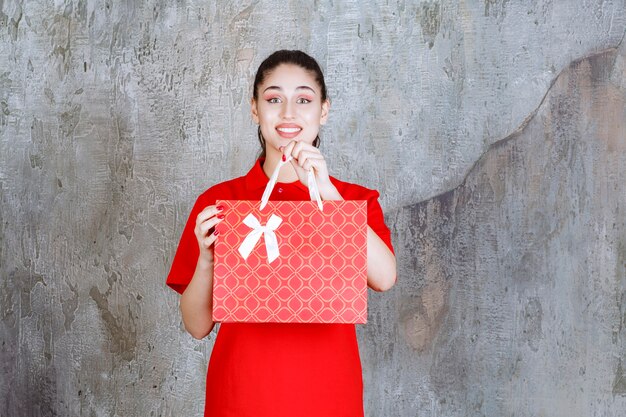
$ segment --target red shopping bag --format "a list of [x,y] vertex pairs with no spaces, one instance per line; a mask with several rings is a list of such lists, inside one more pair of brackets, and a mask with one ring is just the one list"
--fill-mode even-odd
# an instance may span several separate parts
[[225,217],[220,227],[228,231],[215,242],[214,253],[215,261],[213,283],[213,320],[221,322],[343,323],[366,323],[367,317],[367,201],[321,201],[311,172],[309,176],[309,188],[316,201],[267,201],[274,185],[283,161],[277,168],[268,184],[262,201],[221,200],[216,203],[223,206]]

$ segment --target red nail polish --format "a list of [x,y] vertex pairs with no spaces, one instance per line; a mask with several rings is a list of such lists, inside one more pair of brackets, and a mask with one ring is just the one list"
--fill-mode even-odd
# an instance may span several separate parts
[[282,161],[285,162],[286,161],[286,157],[284,154],[282,157]]
[[222,219],[224,219],[225,215],[223,214],[218,214],[216,217],[221,220]]
[[215,208],[219,211],[223,211],[224,207],[221,205],[220,205]]
[[216,228],[214,231],[214,236],[218,236],[220,232],[219,229]]

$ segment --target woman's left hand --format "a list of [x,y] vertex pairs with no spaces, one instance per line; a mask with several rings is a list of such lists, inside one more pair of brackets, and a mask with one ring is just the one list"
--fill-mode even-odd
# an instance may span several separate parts
[[295,170],[301,183],[307,187],[308,171],[313,169],[320,194],[323,200],[334,200],[341,199],[341,197],[330,180],[327,165],[325,160],[318,148],[303,142],[292,141],[282,149],[284,158],[292,157],[291,163]]

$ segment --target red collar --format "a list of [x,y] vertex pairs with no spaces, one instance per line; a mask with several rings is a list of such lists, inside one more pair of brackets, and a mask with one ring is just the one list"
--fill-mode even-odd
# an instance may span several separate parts
[[[265,160],[265,158],[260,157],[256,162],[249,172],[245,176],[245,180],[246,188],[250,191],[254,191],[260,189],[265,189],[269,180],[262,167]],[[296,181],[288,183],[277,182],[277,186],[279,185],[284,188],[287,187],[294,187],[299,188],[308,193],[308,188],[302,184],[298,179]]]

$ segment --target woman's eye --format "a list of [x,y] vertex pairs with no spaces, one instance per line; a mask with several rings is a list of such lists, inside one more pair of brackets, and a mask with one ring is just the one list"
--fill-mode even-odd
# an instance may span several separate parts
[[312,101],[306,98],[302,97],[297,100],[298,105],[299,104],[306,104],[311,102]]
[[267,101],[270,103],[280,103],[280,99],[276,97],[272,97],[274,98],[269,98]]

